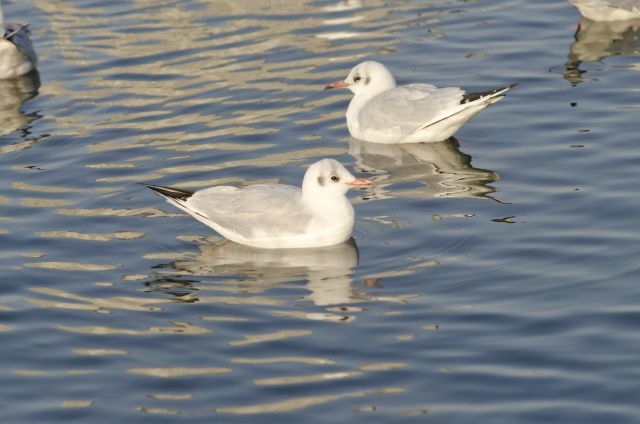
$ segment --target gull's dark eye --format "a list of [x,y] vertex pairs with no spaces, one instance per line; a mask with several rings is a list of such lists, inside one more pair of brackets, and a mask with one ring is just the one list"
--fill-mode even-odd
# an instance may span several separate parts
[[339,180],[339,177],[335,175],[334,175],[330,177],[331,179],[331,181],[336,182],[340,181]]
[[357,82],[361,80],[361,76],[357,75],[354,77],[354,82]]

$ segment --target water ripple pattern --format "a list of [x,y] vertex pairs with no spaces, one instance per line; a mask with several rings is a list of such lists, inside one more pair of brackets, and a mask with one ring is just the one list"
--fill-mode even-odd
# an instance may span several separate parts
[[[40,61],[38,72],[0,82],[0,404],[4,423],[306,422],[567,423],[639,423],[640,290],[636,280],[640,269],[638,107],[640,52],[637,22],[588,22],[568,1],[428,0],[267,0],[104,1],[4,0],[4,13],[11,21],[29,22]],[[263,251],[230,243],[148,191],[140,182],[198,189],[217,184],[299,183],[308,165],[331,156],[377,185],[348,193],[357,212],[353,240],[323,249]],[[352,66],[369,58],[385,63],[402,83],[424,82],[476,91],[518,82],[506,98],[469,122],[450,140],[432,144],[378,145],[350,138],[344,119],[349,93],[322,90],[327,83],[343,78]]]

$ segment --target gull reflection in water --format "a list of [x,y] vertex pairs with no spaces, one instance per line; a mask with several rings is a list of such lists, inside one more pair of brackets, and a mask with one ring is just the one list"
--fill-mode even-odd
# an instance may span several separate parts
[[23,114],[21,110],[23,103],[37,96],[40,83],[39,75],[37,71],[33,71],[20,77],[9,79],[0,79],[0,136],[6,135],[14,131],[27,125],[38,117],[36,114]]
[[588,71],[580,68],[582,63],[588,61],[597,61],[612,56],[640,54],[640,21],[634,21],[595,22],[581,17],[574,37],[575,41],[571,45],[565,69],[564,78],[573,84],[577,84],[586,80],[581,76]]
[[[349,152],[355,158],[360,170],[365,172],[382,173],[375,180],[377,185],[367,191],[367,197],[377,199],[393,197],[427,198],[438,197],[458,197],[494,199],[488,195],[498,190],[488,184],[499,180],[499,175],[494,171],[476,168],[471,165],[471,156],[460,152],[459,143],[454,137],[445,141],[432,143],[388,144],[370,143],[351,138]],[[391,185],[399,185],[392,189]]]
[[[233,280],[215,281],[216,285],[208,287],[206,283],[197,286],[200,294],[208,290],[232,291],[238,293],[262,293],[272,288],[285,287],[289,283],[307,279],[306,287],[310,292],[307,299],[320,306],[327,305],[336,305],[353,302],[352,273],[358,264],[359,253],[354,240],[350,239],[342,244],[320,248],[300,249],[258,249],[228,241],[200,246],[200,254],[191,260],[177,261],[167,265],[175,270],[170,273],[175,275],[209,277],[233,277]],[[166,264],[156,268],[167,268]]]

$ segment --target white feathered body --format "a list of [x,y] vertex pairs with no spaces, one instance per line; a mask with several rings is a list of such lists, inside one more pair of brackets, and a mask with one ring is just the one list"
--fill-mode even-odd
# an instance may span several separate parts
[[293,186],[273,184],[275,185],[257,185],[241,188],[226,186],[214,187],[196,192],[185,201],[167,198],[167,200],[228,239],[241,244],[261,248],[301,248],[329,246],[344,242],[351,237],[354,223],[354,210],[347,198],[332,199],[330,207],[326,207],[320,202],[307,201],[303,198],[301,190]]
[[[29,30],[18,24],[7,24],[2,32],[2,25],[0,25],[0,36],[0,79],[5,79],[14,78],[25,74],[36,68],[37,64],[37,57],[29,36]],[[19,31],[8,39],[4,37],[16,31]]]
[[625,20],[636,19],[640,19],[640,0],[570,0],[572,4],[576,7],[585,18],[595,21],[600,21],[604,22]]
[[373,97],[368,97],[364,94],[356,94],[351,101],[346,115],[349,132],[354,138],[377,143],[399,143],[436,142],[445,140],[452,136],[467,122],[483,109],[501,99],[505,90],[467,103],[462,103],[465,91],[456,87],[440,88],[427,84],[411,84],[392,88]]

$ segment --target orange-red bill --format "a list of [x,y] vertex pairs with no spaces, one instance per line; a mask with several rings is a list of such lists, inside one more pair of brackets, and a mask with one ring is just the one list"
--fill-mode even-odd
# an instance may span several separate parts
[[363,178],[356,178],[356,179],[348,183],[347,184],[351,186],[364,186],[373,185],[374,183],[373,181]]
[[336,81],[325,86],[325,89],[344,88],[346,88],[350,85],[346,82],[344,81]]

